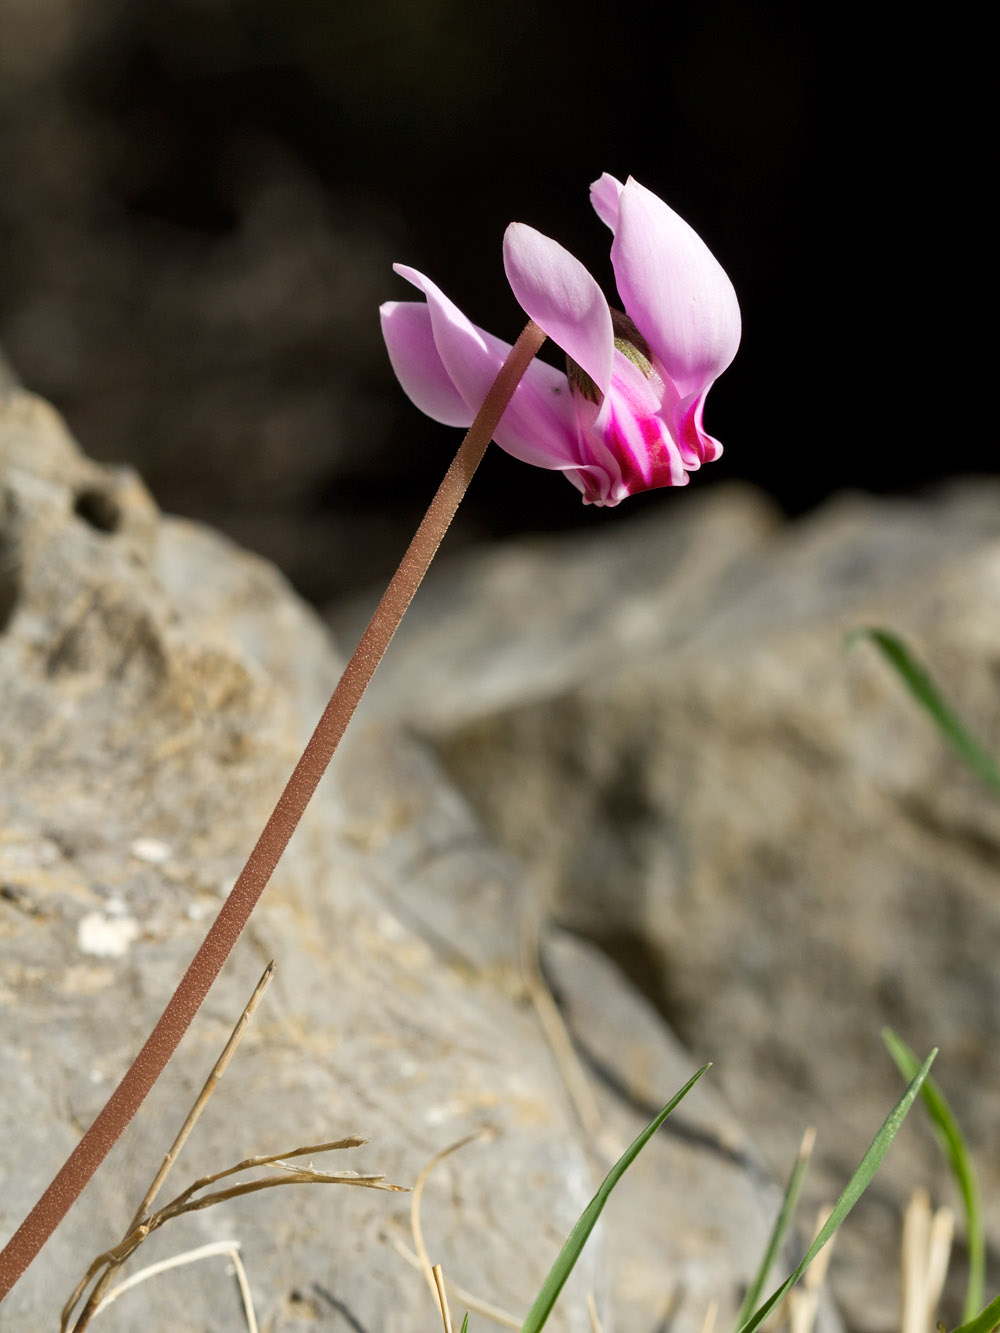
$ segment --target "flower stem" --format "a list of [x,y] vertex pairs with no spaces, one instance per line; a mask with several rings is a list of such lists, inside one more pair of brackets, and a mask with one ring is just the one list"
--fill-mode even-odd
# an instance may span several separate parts
[[506,359],[342,675],[321,718],[231,892],[149,1038],[100,1113],[0,1255],[0,1301],[11,1290],[68,1211],[143,1102],[175,1050],[250,917],[335,750],[367,686],[441,542],[515,388],[546,337],[530,320]]

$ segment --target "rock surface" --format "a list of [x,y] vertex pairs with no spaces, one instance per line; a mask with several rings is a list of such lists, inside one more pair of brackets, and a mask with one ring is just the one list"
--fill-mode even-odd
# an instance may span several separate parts
[[[908,639],[985,744],[1000,753],[1000,486],[970,481],[925,499],[882,501],[849,495],[795,524],[779,526],[761,499],[745,490],[691,496],[691,507],[611,533],[519,544],[436,573],[403,629],[372,704],[431,739],[448,770],[502,845],[516,854],[561,924],[596,941],[646,991],[692,1051],[717,1060],[719,1079],[776,1168],[787,1162],[806,1123],[820,1127],[816,1195],[838,1192],[900,1090],[878,1033],[888,1023],[921,1052],[941,1046],[936,1071],[975,1147],[994,1246],[1000,1246],[1000,1070],[994,1037],[1000,1020],[1000,805],[951,752],[871,646],[845,650],[845,634],[861,625],[887,625]],[[925,1125],[906,1126],[870,1196],[840,1240],[840,1288],[854,1326],[875,1333],[896,1328],[897,1210],[911,1187],[924,1181],[953,1199]],[[356,621],[356,606],[334,617],[346,634]]]
[[[46,404],[12,387],[0,399],[0,783],[4,804],[0,859],[0,1235],[12,1231],[102,1103],[156,1018],[240,866],[339,670],[327,633],[270,566],[193,524],[162,518],[134,474],[98,467],[82,457]],[[409,1185],[434,1153],[486,1124],[496,1132],[440,1165],[424,1193],[424,1235],[449,1276],[484,1299],[522,1314],[599,1176],[526,992],[520,963],[523,880],[514,859],[493,847],[434,759],[371,710],[339,755],[250,926],[161,1083],[83,1197],[2,1309],[3,1328],[54,1328],[62,1301],[93,1255],[116,1241],[268,958],[277,959],[276,980],[161,1197],[164,1202],[196,1176],[262,1153],[362,1132],[371,1144],[334,1162]],[[704,1080],[685,1105],[679,1131],[659,1139],[618,1198],[607,1244],[597,1236],[550,1327],[570,1333],[590,1328],[581,1292],[596,1290],[605,1329],[656,1329],[667,1297],[679,1293],[673,1333],[695,1333],[713,1295],[730,1312],[762,1246],[776,1197],[733,1118]],[[423,1283],[393,1247],[407,1235],[408,1196],[298,1187],[231,1202],[172,1222],[148,1240],[132,1268],[214,1240],[239,1241],[263,1329],[311,1326],[404,1333],[435,1323]],[[696,1067],[611,966],[580,942],[556,939],[547,961],[606,1073],[600,1095],[607,1144],[620,1149],[641,1126],[646,1104],[668,1097]],[[245,1327],[225,1263],[217,1257],[153,1279],[101,1315],[102,1329]]]

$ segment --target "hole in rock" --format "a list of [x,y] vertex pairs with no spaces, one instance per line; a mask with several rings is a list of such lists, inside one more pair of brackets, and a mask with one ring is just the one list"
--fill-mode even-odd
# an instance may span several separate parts
[[121,524],[122,518],[120,506],[111,494],[98,488],[87,488],[77,495],[74,505],[74,513],[90,526],[101,532],[111,534],[117,532]]
[[21,592],[20,579],[20,569],[14,542],[10,533],[4,530],[2,510],[0,513],[0,633],[5,631],[16,609]]

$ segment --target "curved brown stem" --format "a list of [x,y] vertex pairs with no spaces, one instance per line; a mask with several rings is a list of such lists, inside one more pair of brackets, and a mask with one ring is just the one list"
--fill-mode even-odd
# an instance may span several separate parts
[[149,1038],[100,1113],[0,1255],[0,1301],[11,1290],[68,1211],[143,1102],[175,1050],[249,919],[337,746],[373,674],[439,546],[518,382],[546,337],[530,320],[504,363],[334,691],[321,718],[231,892]]

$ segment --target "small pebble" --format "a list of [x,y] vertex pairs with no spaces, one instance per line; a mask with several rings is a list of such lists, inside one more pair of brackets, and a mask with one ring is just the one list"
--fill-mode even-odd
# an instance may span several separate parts
[[99,912],[90,912],[81,919],[77,929],[78,945],[82,952],[97,957],[121,957],[128,953],[130,945],[139,933],[139,924],[133,919],[125,917],[110,918]]
[[141,837],[133,841],[130,847],[130,851],[133,857],[150,864],[162,864],[168,860],[172,853],[171,847],[164,842],[153,838]]

